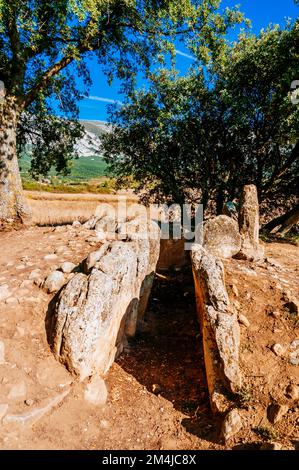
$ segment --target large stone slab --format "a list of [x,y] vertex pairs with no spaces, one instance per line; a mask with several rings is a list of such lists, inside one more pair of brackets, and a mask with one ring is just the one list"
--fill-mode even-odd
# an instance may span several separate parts
[[239,367],[239,358],[240,328],[238,323],[237,314],[230,304],[224,281],[224,270],[222,262],[209,253],[200,245],[194,245],[191,255],[194,277],[197,306],[203,338],[204,355],[208,387],[209,391],[212,410],[222,412],[226,410],[227,403],[225,397],[225,391],[237,392],[241,385],[241,377]]
[[204,248],[215,256],[222,258],[231,258],[239,252],[241,248],[241,238],[239,231],[238,223],[232,218],[225,215],[221,215],[209,220],[204,223],[203,238],[203,244]]
[[64,364],[70,372],[80,377],[81,381],[96,374],[104,375],[110,367],[114,360],[117,352],[121,352],[125,336],[134,336],[139,318],[143,315],[146,305],[159,254],[160,233],[156,224],[148,224],[143,218],[122,224],[118,229],[119,240],[113,241],[102,253],[102,257],[96,261],[89,274],[79,273],[74,276],[60,293],[50,324],[50,343],[56,358]]

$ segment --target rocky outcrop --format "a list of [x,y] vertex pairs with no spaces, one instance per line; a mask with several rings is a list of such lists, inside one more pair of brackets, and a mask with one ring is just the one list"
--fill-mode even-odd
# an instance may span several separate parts
[[231,258],[239,252],[241,248],[241,237],[239,233],[238,223],[232,218],[225,215],[221,215],[212,219],[211,219],[204,223],[203,238],[203,244],[204,248],[215,256],[222,258]]
[[[95,256],[89,258],[87,263],[83,263],[86,273],[77,273],[61,291],[49,324],[49,337],[52,349],[56,357],[74,374],[79,376],[81,380],[91,376],[105,374],[113,362],[117,353],[122,351],[125,336],[134,336],[139,318],[143,316],[152,283],[159,254],[160,232],[156,224],[149,224],[144,220],[140,218],[135,220],[121,224],[117,229],[118,233],[118,240],[105,244],[97,251]],[[97,222],[93,220],[89,225],[94,227]]]
[[225,391],[237,392],[241,384],[241,379],[239,367],[239,356],[240,330],[236,313],[230,304],[224,281],[224,273],[223,264],[219,260],[209,253],[200,245],[195,245],[192,250],[191,254],[194,277],[197,306],[203,338],[204,355],[208,387],[209,391],[212,410],[222,412],[227,409],[227,402],[225,398]]
[[259,243],[259,207],[257,189],[255,185],[246,185],[244,187],[240,203],[239,218],[239,229],[242,241],[240,251],[235,258],[255,261],[263,259],[264,255],[264,251]]

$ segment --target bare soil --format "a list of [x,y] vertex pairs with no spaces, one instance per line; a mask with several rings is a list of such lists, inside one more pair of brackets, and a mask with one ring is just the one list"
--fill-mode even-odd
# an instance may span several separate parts
[[[5,344],[4,360],[0,362],[0,405],[8,405],[7,415],[23,415],[43,406],[48,400],[69,390],[67,396],[31,426],[3,422],[0,428],[0,445],[2,449],[219,449],[258,448],[266,438],[277,440],[288,450],[299,445],[299,405],[286,397],[285,390],[289,383],[299,384],[299,365],[290,364],[290,344],[299,337],[298,318],[290,314],[285,305],[285,296],[291,293],[298,297],[298,248],[292,245],[275,243],[266,245],[266,255],[271,258],[271,262],[254,265],[245,261],[229,260],[225,262],[227,286],[236,308],[249,319],[249,328],[241,327],[241,366],[245,384],[239,397],[232,397],[234,405],[239,407],[244,426],[234,439],[224,444],[219,437],[222,418],[211,415],[205,377],[200,330],[196,315],[192,275],[190,267],[174,272],[157,276],[149,307],[141,330],[108,372],[106,379],[109,395],[107,406],[100,408],[91,405],[82,398],[85,384],[79,383],[53,358],[46,336],[45,319],[52,296],[45,293],[29,278],[32,270],[41,269],[41,279],[64,261],[81,262],[94,247],[83,230],[65,226],[54,228],[33,227],[22,231],[1,233],[0,286],[7,285],[10,296],[0,302],[0,340]],[[270,425],[266,416],[266,407],[274,400],[288,405],[289,411],[276,425]],[[275,343],[280,343],[284,348],[283,356],[277,357],[270,348]],[[49,261],[43,257],[56,252],[57,258]],[[274,434],[265,435],[264,427]]]

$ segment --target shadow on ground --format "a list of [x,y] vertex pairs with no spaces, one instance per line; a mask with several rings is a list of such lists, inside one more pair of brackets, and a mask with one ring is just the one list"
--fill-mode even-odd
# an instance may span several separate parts
[[172,402],[176,409],[185,414],[182,423],[188,432],[208,441],[218,442],[219,430],[219,422],[210,412],[209,402],[203,358],[202,342],[196,312],[194,287],[191,267],[187,266],[178,272],[169,273],[165,276],[157,275],[155,281],[148,308],[141,330],[119,358],[117,362],[125,371],[133,376],[152,393],[159,394],[166,399]]

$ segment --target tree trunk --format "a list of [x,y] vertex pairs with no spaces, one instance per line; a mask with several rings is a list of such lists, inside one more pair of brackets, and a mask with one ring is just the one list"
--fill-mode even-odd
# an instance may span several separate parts
[[294,224],[298,223],[299,217],[299,207],[298,205],[288,212],[272,220],[263,227],[263,230],[265,230],[269,232],[272,232],[276,227],[281,226],[279,230],[279,232],[284,234],[288,232],[292,227]]
[[299,222],[299,207],[297,207],[297,209],[290,215],[288,217],[279,229],[278,233],[279,232],[281,236],[283,236],[290,231],[293,226]]
[[16,136],[19,113],[15,97],[8,96],[4,98],[4,103],[0,104],[0,222],[17,221],[24,223],[30,220],[31,213],[23,192],[18,163],[16,147]]

